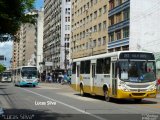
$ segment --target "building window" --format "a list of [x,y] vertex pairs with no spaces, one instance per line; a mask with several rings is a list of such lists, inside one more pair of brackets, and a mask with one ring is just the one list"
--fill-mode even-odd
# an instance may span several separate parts
[[99,0],[94,0],[94,4],[96,4],[98,1]]
[[70,22],[70,17],[68,17],[68,22]]
[[93,0],[91,0],[91,6],[93,6]]
[[129,9],[127,9],[123,11],[123,14],[124,20],[129,19]]
[[121,22],[122,18],[121,20],[121,13],[117,13],[116,16],[116,23],[117,23]]
[[89,22],[89,16],[87,16],[86,24],[87,23]]
[[106,21],[103,21],[103,28],[105,31],[106,27]]
[[116,0],[116,6],[118,6],[122,4],[122,0]]
[[116,40],[122,39],[121,38],[121,30],[119,30],[115,32],[116,34]]
[[85,38],[85,31],[83,31],[83,38]]
[[114,40],[114,33],[110,33],[109,36],[109,42],[115,41]]
[[88,42],[86,42],[86,49],[88,49]]
[[114,7],[114,0],[110,0],[109,3],[109,10],[113,9]]
[[98,46],[101,46],[101,38],[98,38]]
[[66,0],[66,2],[70,2],[70,0]]
[[94,19],[98,18],[97,17],[97,11],[95,11],[94,14]]
[[103,15],[102,14],[102,8],[100,8],[99,11],[99,16]]
[[92,14],[90,14],[90,21],[92,21]]
[[129,27],[127,27],[123,29],[123,38],[125,38],[129,37]]
[[106,13],[107,9],[107,8],[106,4],[104,7],[103,5],[103,14]]
[[106,36],[104,36],[102,41],[102,45],[106,45]]
[[101,23],[99,23],[98,26],[98,30],[101,31]]
[[70,14],[70,8],[66,8],[65,10],[65,14],[71,15]]
[[109,26],[113,25],[114,23],[114,16],[111,16],[109,19]]
[[93,47],[96,47],[96,40],[93,40]]
[[94,32],[97,32],[97,25],[95,25],[94,28]]

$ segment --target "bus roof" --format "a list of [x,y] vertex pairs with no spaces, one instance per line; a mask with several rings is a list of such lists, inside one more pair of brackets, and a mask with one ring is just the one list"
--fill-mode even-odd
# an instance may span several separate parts
[[83,61],[88,60],[93,60],[99,58],[110,57],[119,56],[119,54],[124,52],[125,54],[127,52],[132,53],[136,52],[137,54],[137,52],[142,53],[151,53],[153,52],[141,51],[116,51],[118,52],[106,53],[97,55],[85,57],[76,59],[73,59],[73,62]]

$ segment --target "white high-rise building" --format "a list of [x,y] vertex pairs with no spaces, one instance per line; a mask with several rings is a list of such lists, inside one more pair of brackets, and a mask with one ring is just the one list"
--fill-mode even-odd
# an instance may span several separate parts
[[36,34],[37,32],[36,36],[37,34],[36,41],[36,52],[35,50],[36,54],[36,64],[37,68],[41,73],[43,71],[42,66],[41,67],[40,62],[44,61],[43,60],[43,32],[44,18],[44,10],[43,9],[37,12],[37,15],[38,13],[36,28]]
[[70,0],[45,0],[44,3],[44,41],[43,45],[44,49],[43,48],[44,61],[47,62],[53,62],[53,66],[47,68],[48,70],[63,69],[68,68],[68,64],[69,56],[68,52],[69,50],[69,46],[71,27],[71,4]]

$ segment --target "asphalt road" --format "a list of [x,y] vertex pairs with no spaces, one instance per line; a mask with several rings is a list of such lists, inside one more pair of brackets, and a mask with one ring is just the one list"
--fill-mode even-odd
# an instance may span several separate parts
[[9,120],[160,120],[160,95],[158,95],[156,99],[145,99],[140,103],[136,103],[131,100],[113,100],[113,102],[104,102],[103,97],[95,96],[91,96],[81,97],[78,92],[75,92],[70,86],[51,83],[52,84],[46,83],[40,83],[38,87],[34,88],[30,87],[16,87],[11,83],[0,83],[0,109],[0,115],[3,111],[5,113],[0,116],[0,120],[2,119]]

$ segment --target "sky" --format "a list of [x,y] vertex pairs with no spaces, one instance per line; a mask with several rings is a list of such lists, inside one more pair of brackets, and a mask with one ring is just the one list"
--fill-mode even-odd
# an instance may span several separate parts
[[[10,61],[12,57],[12,51],[13,47],[12,49],[13,42],[10,41],[8,42],[1,43],[0,41],[0,55],[4,55],[6,57],[6,61],[0,61],[0,63],[5,65],[6,67],[10,67]],[[43,4],[44,0],[36,0],[35,3],[35,8],[39,10],[43,7]]]
[[43,7],[43,4],[44,0],[35,0],[35,8],[39,10]]
[[7,42],[0,42],[0,55],[4,55],[6,57],[6,61],[0,61],[0,63],[5,65],[6,67],[10,67],[10,61],[12,57],[12,48],[13,42],[11,41]]

